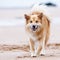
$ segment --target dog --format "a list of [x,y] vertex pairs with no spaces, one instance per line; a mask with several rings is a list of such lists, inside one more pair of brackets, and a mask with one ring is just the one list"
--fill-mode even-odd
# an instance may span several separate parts
[[46,18],[48,17],[44,15],[44,13],[36,11],[34,12],[33,12],[30,14],[26,14],[24,15],[26,22],[25,28],[27,33],[28,33],[29,38],[30,52],[32,57],[37,56],[38,56],[42,53],[40,52],[43,51],[45,55],[45,49],[47,42],[49,38],[50,30],[50,22],[48,18]]

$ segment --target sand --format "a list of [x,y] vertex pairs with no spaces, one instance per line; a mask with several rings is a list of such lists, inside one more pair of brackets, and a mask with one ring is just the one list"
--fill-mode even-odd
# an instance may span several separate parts
[[[33,57],[30,56],[29,49],[28,40],[29,42],[28,37],[25,30],[25,22],[24,24],[25,20],[24,19],[20,19],[22,18],[24,13],[27,12],[29,12],[29,9],[24,9],[26,10],[22,9],[24,10],[20,9],[0,9],[0,60],[54,60],[52,59],[56,60],[60,60],[60,31],[59,33],[60,29],[59,26],[60,28],[60,17],[59,19],[60,15],[60,12],[59,14],[60,8],[56,9],[58,8],[51,8],[52,12],[51,10],[52,14],[51,16],[53,16],[51,26],[50,32],[51,30],[50,38],[48,44],[52,44],[46,48],[46,55],[45,56]],[[53,44],[58,44],[56,45],[51,45]]]
[[0,60],[41,60],[39,59],[44,60],[49,60],[47,59],[51,60],[56,59],[54,60],[59,60],[60,58],[60,47],[59,49],[60,45],[58,48],[54,47],[56,48],[51,48],[47,47],[46,49],[46,53],[45,56],[33,57],[30,56],[29,50],[29,46],[25,45],[20,46],[18,45],[0,45]]

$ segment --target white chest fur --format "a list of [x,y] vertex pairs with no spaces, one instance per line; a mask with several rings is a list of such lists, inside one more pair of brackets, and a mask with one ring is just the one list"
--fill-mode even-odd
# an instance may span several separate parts
[[35,34],[29,33],[28,34],[29,38],[30,38],[34,41],[38,41],[38,38],[42,36],[41,35],[37,36]]

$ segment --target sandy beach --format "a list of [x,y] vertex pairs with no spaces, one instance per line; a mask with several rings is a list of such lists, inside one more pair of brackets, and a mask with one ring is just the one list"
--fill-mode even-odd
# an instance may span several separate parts
[[[50,44],[46,49],[46,55],[45,56],[33,57],[30,56],[29,49],[28,40],[29,42],[28,37],[25,30],[25,22],[24,18],[22,18],[24,13],[27,12],[25,13],[29,12],[29,9],[24,10],[20,9],[0,9],[0,60],[49,60],[47,59],[51,60],[55,59],[53,60],[60,60],[60,31],[59,33],[60,29],[59,26],[60,28],[60,12],[59,14],[60,9],[59,11],[60,8],[56,9],[58,8],[54,9],[56,8],[51,8],[51,11],[49,12],[54,12],[50,15],[53,17],[51,21],[50,36],[48,43],[49,44]],[[56,44],[57,45],[52,45],[52,44]]]
[[[14,25],[13,26],[10,26],[10,25],[6,26],[3,25],[3,26],[0,26],[0,60],[40,60],[41,59],[41,60],[48,60],[49,59],[49,60],[53,60],[54,59],[54,60],[60,60],[60,44],[59,47],[58,46],[55,46],[53,45],[53,46],[49,46],[49,48],[46,49],[46,56],[40,56],[40,57],[31,57],[29,52],[29,45],[28,45],[28,36],[26,35],[26,32],[24,27],[24,24],[23,25],[18,25],[18,24],[14,26]],[[56,26],[55,22],[54,25],[52,27],[53,27],[53,30],[51,33],[54,31],[54,32],[56,32],[56,34],[55,33],[51,34],[49,43],[53,44],[52,43],[57,43],[58,44],[60,40],[59,40],[60,38],[59,36],[60,34],[58,31],[59,31],[58,29],[60,28],[54,26]],[[58,23],[57,26],[60,26]],[[53,39],[52,41],[51,39]],[[56,40],[57,38],[58,40]],[[55,30],[55,29],[57,29]],[[57,36],[58,35],[58,37]],[[18,21],[19,22],[19,21]],[[53,36],[53,37],[52,37]],[[59,39],[58,39],[59,38]],[[53,41],[54,40],[54,41]]]
[[20,46],[22,45],[18,46],[20,45],[0,45],[0,60],[41,60],[39,59],[44,60],[49,60],[47,59],[51,60],[55,59],[53,60],[60,60],[60,47],[59,49],[60,45],[57,49],[56,45],[55,48],[46,48],[46,52],[45,56],[33,57],[30,56],[29,50],[29,46],[25,45]]

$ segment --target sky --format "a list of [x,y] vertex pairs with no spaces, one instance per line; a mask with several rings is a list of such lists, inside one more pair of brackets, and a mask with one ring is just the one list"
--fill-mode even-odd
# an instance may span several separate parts
[[33,4],[45,2],[50,2],[48,1],[58,4],[60,7],[60,0],[0,0],[0,8],[5,8],[18,7],[29,7],[33,5]]

